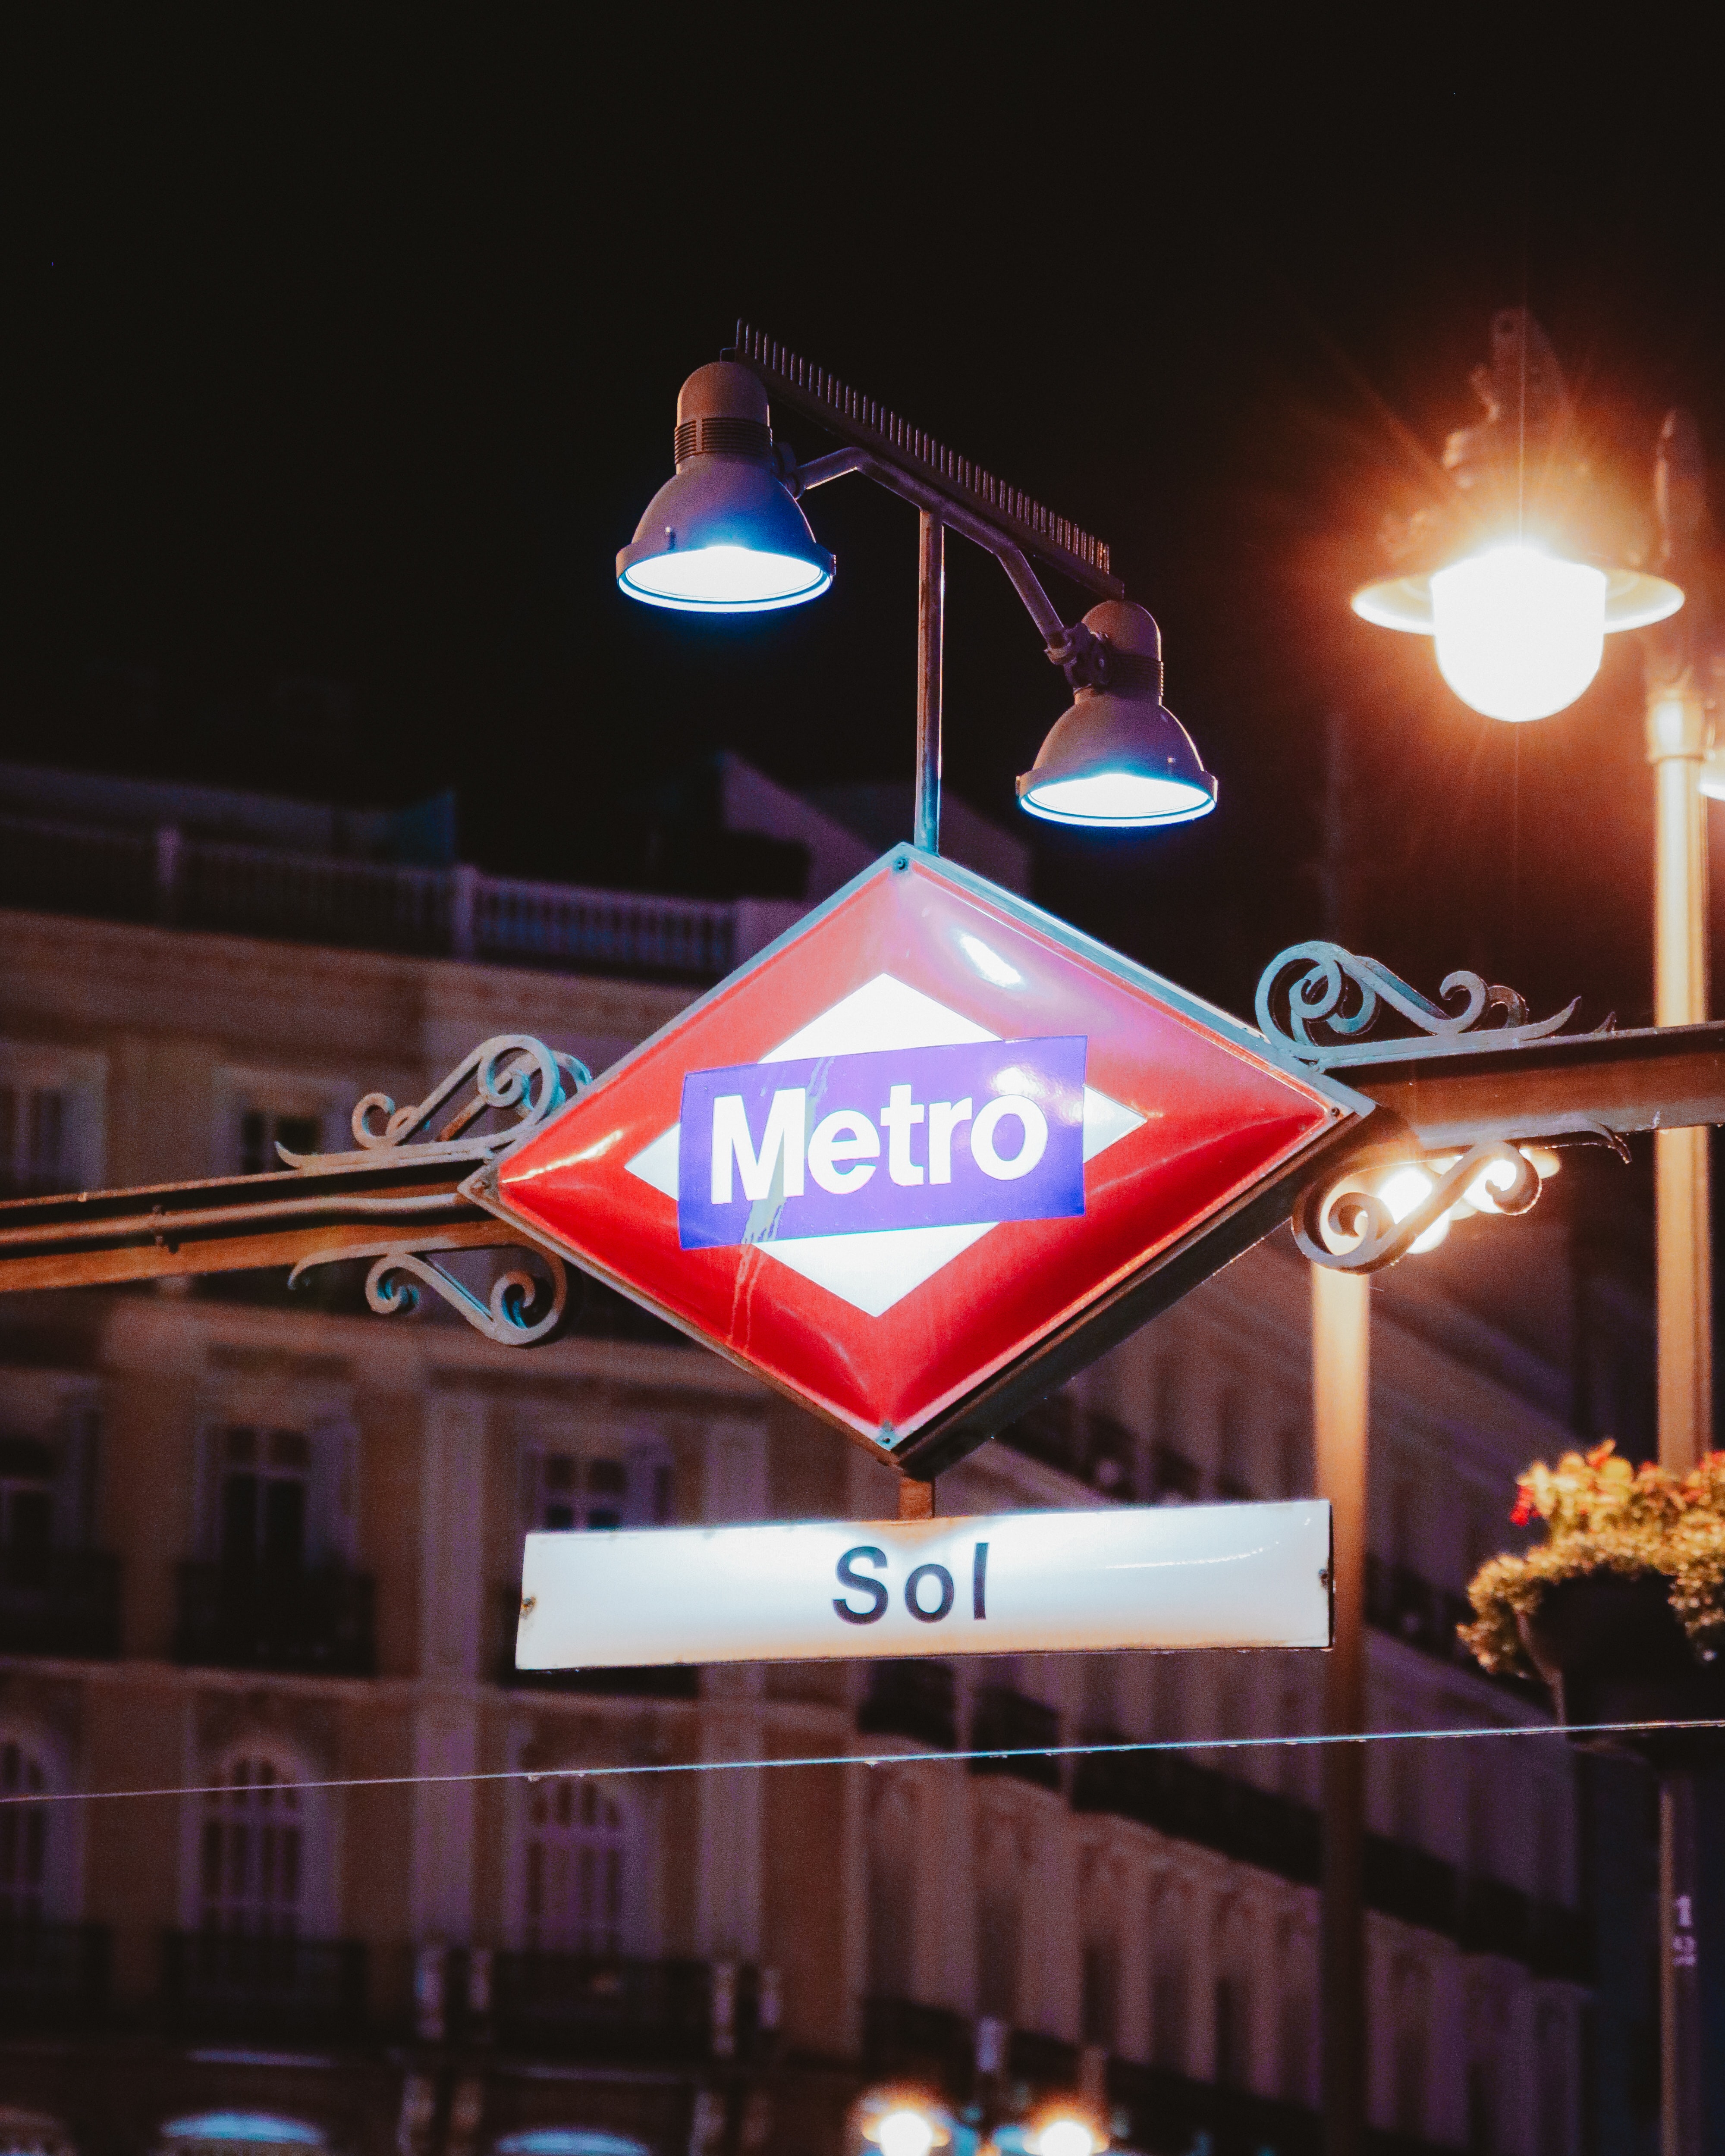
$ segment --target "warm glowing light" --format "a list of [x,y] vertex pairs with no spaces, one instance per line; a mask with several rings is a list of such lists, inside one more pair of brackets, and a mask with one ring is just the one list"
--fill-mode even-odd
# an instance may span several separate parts
[[1062,2117],[1051,2121],[1042,2128],[1037,2143],[1039,2156],[1095,2156],[1101,2146],[1089,2125],[1080,2119]]
[[[883,2156],[928,2156],[935,2141],[935,2128],[922,2112],[906,2107],[889,2112],[877,2121],[873,2133]],[[1083,2156],[1090,2156],[1087,2148]]]
[[[1407,1165],[1394,1169],[1379,1185],[1378,1195],[1399,1224],[1430,1197],[1435,1186],[1433,1178],[1417,1166]],[[1450,1216],[1445,1212],[1409,1246],[1413,1253],[1424,1253],[1437,1247],[1448,1234]]]
[[1030,813],[1050,820],[1091,827],[1166,825],[1194,819],[1210,812],[1215,804],[1213,793],[1186,781],[1121,769],[1052,779],[1031,788],[1021,796],[1021,805]]
[[1430,583],[1439,669],[1457,696],[1482,715],[1513,723],[1552,716],[1578,699],[1594,679],[1603,656],[1608,579],[1604,572],[1588,564],[1560,559],[1528,544],[1497,545],[1433,573]]
[[672,549],[633,563],[619,578],[622,588],[631,596],[653,604],[685,610],[711,612],[753,612],[797,604],[819,596],[832,582],[831,573],[819,562],[731,544],[721,544],[687,549]]

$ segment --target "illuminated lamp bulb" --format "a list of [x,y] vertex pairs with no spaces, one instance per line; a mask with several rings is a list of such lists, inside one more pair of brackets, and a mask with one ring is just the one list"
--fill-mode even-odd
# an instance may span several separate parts
[[1579,698],[1597,675],[1603,656],[1608,579],[1603,569],[1560,558],[1519,542],[1494,546],[1434,572],[1430,582],[1437,661],[1445,681],[1463,701],[1484,716],[1511,722],[1529,721],[1553,715]]
[[[1377,1194],[1398,1224],[1406,1219],[1430,1195],[1435,1186],[1433,1178],[1423,1168],[1409,1164],[1394,1169],[1380,1184]],[[1450,1228],[1450,1215],[1445,1212],[1414,1241],[1409,1250],[1415,1254],[1433,1250],[1445,1240]]]
[[1089,2125],[1081,2119],[1063,2116],[1050,2121],[1042,2128],[1037,2141],[1039,2156],[1096,2156],[1100,2145]]
[[908,2106],[886,2112],[877,2123],[874,2134],[883,2156],[928,2156],[936,2139],[934,2128],[924,2113]]

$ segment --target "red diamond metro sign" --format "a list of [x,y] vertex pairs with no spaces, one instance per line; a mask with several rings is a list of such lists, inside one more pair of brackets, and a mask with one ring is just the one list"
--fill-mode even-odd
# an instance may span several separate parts
[[1371,1103],[1318,1075],[1281,1065],[1257,1033],[952,863],[907,846],[897,849],[624,1059],[470,1188],[483,1204],[685,1332],[765,1378],[873,1450],[925,1476],[973,1448],[1067,1376],[1286,1219],[1296,1186]]

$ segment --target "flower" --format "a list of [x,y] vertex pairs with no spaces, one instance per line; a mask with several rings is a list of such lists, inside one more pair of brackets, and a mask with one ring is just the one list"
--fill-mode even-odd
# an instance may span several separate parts
[[1523,1553],[1495,1557],[1480,1569],[1468,1589],[1476,1622],[1458,1628],[1461,1638],[1487,1670],[1532,1674],[1517,1620],[1535,1611],[1547,1585],[1602,1571],[1630,1576],[1658,1573],[1668,1578],[1671,1604],[1702,1661],[1710,1661],[1725,1647],[1725,1453],[1712,1452],[1686,1475],[1676,1476],[1651,1462],[1632,1467],[1609,1439],[1584,1453],[1564,1453],[1554,1468],[1535,1461],[1517,1479],[1512,1524],[1543,1523],[1546,1538]]

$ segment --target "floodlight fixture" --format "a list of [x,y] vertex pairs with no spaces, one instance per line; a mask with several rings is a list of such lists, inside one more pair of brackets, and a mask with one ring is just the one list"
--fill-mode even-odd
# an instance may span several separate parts
[[1378,626],[1433,636],[1439,670],[1456,696],[1481,715],[1511,722],[1531,721],[1564,710],[1584,693],[1599,670],[1606,635],[1658,623],[1683,605],[1681,587],[1644,566],[1651,540],[1644,521],[1616,500],[1599,473],[1548,339],[1524,308],[1502,309],[1492,321],[1492,359],[1471,376],[1486,417],[1450,436],[1442,459],[1452,488],[1444,502],[1388,523],[1382,536],[1395,571],[1354,593],[1353,610]]
[[[1076,698],[1019,788],[1022,806],[1045,819],[1106,829],[1190,821],[1214,807],[1217,789],[1187,733],[1161,703],[1160,634],[1144,609],[1127,604],[1104,543],[782,346],[739,322],[736,346],[690,377],[679,396],[673,477],[655,495],[615,564],[619,590],[646,603],[700,614],[755,613],[797,605],[819,596],[834,581],[834,557],[818,543],[799,501],[814,487],[859,472],[916,506],[920,522],[919,660],[914,843],[937,852],[943,668],[944,536],[949,527],[995,555],[1030,614],[1052,661],[1064,671]],[[839,449],[801,465],[773,437],[773,403],[785,403],[839,440]],[[1034,556],[1105,603],[1069,627],[1030,565]]]
[[796,605],[820,596],[833,583],[834,557],[819,546],[783,477],[783,463],[774,452],[767,393],[756,376],[745,366],[722,361],[701,367],[687,379],[680,393],[674,443],[675,475],[653,496],[632,542],[617,555],[618,583],[624,593],[652,605],[704,613],[753,613]]
[[1161,702],[1163,684],[1160,631],[1148,611],[1128,601],[1106,601],[1088,611],[1080,625],[1086,639],[1074,647],[1075,701],[1047,736],[1031,771],[1016,782],[1020,805],[1045,820],[1095,828],[1139,828],[1188,822],[1209,814],[1219,790],[1184,728]]

